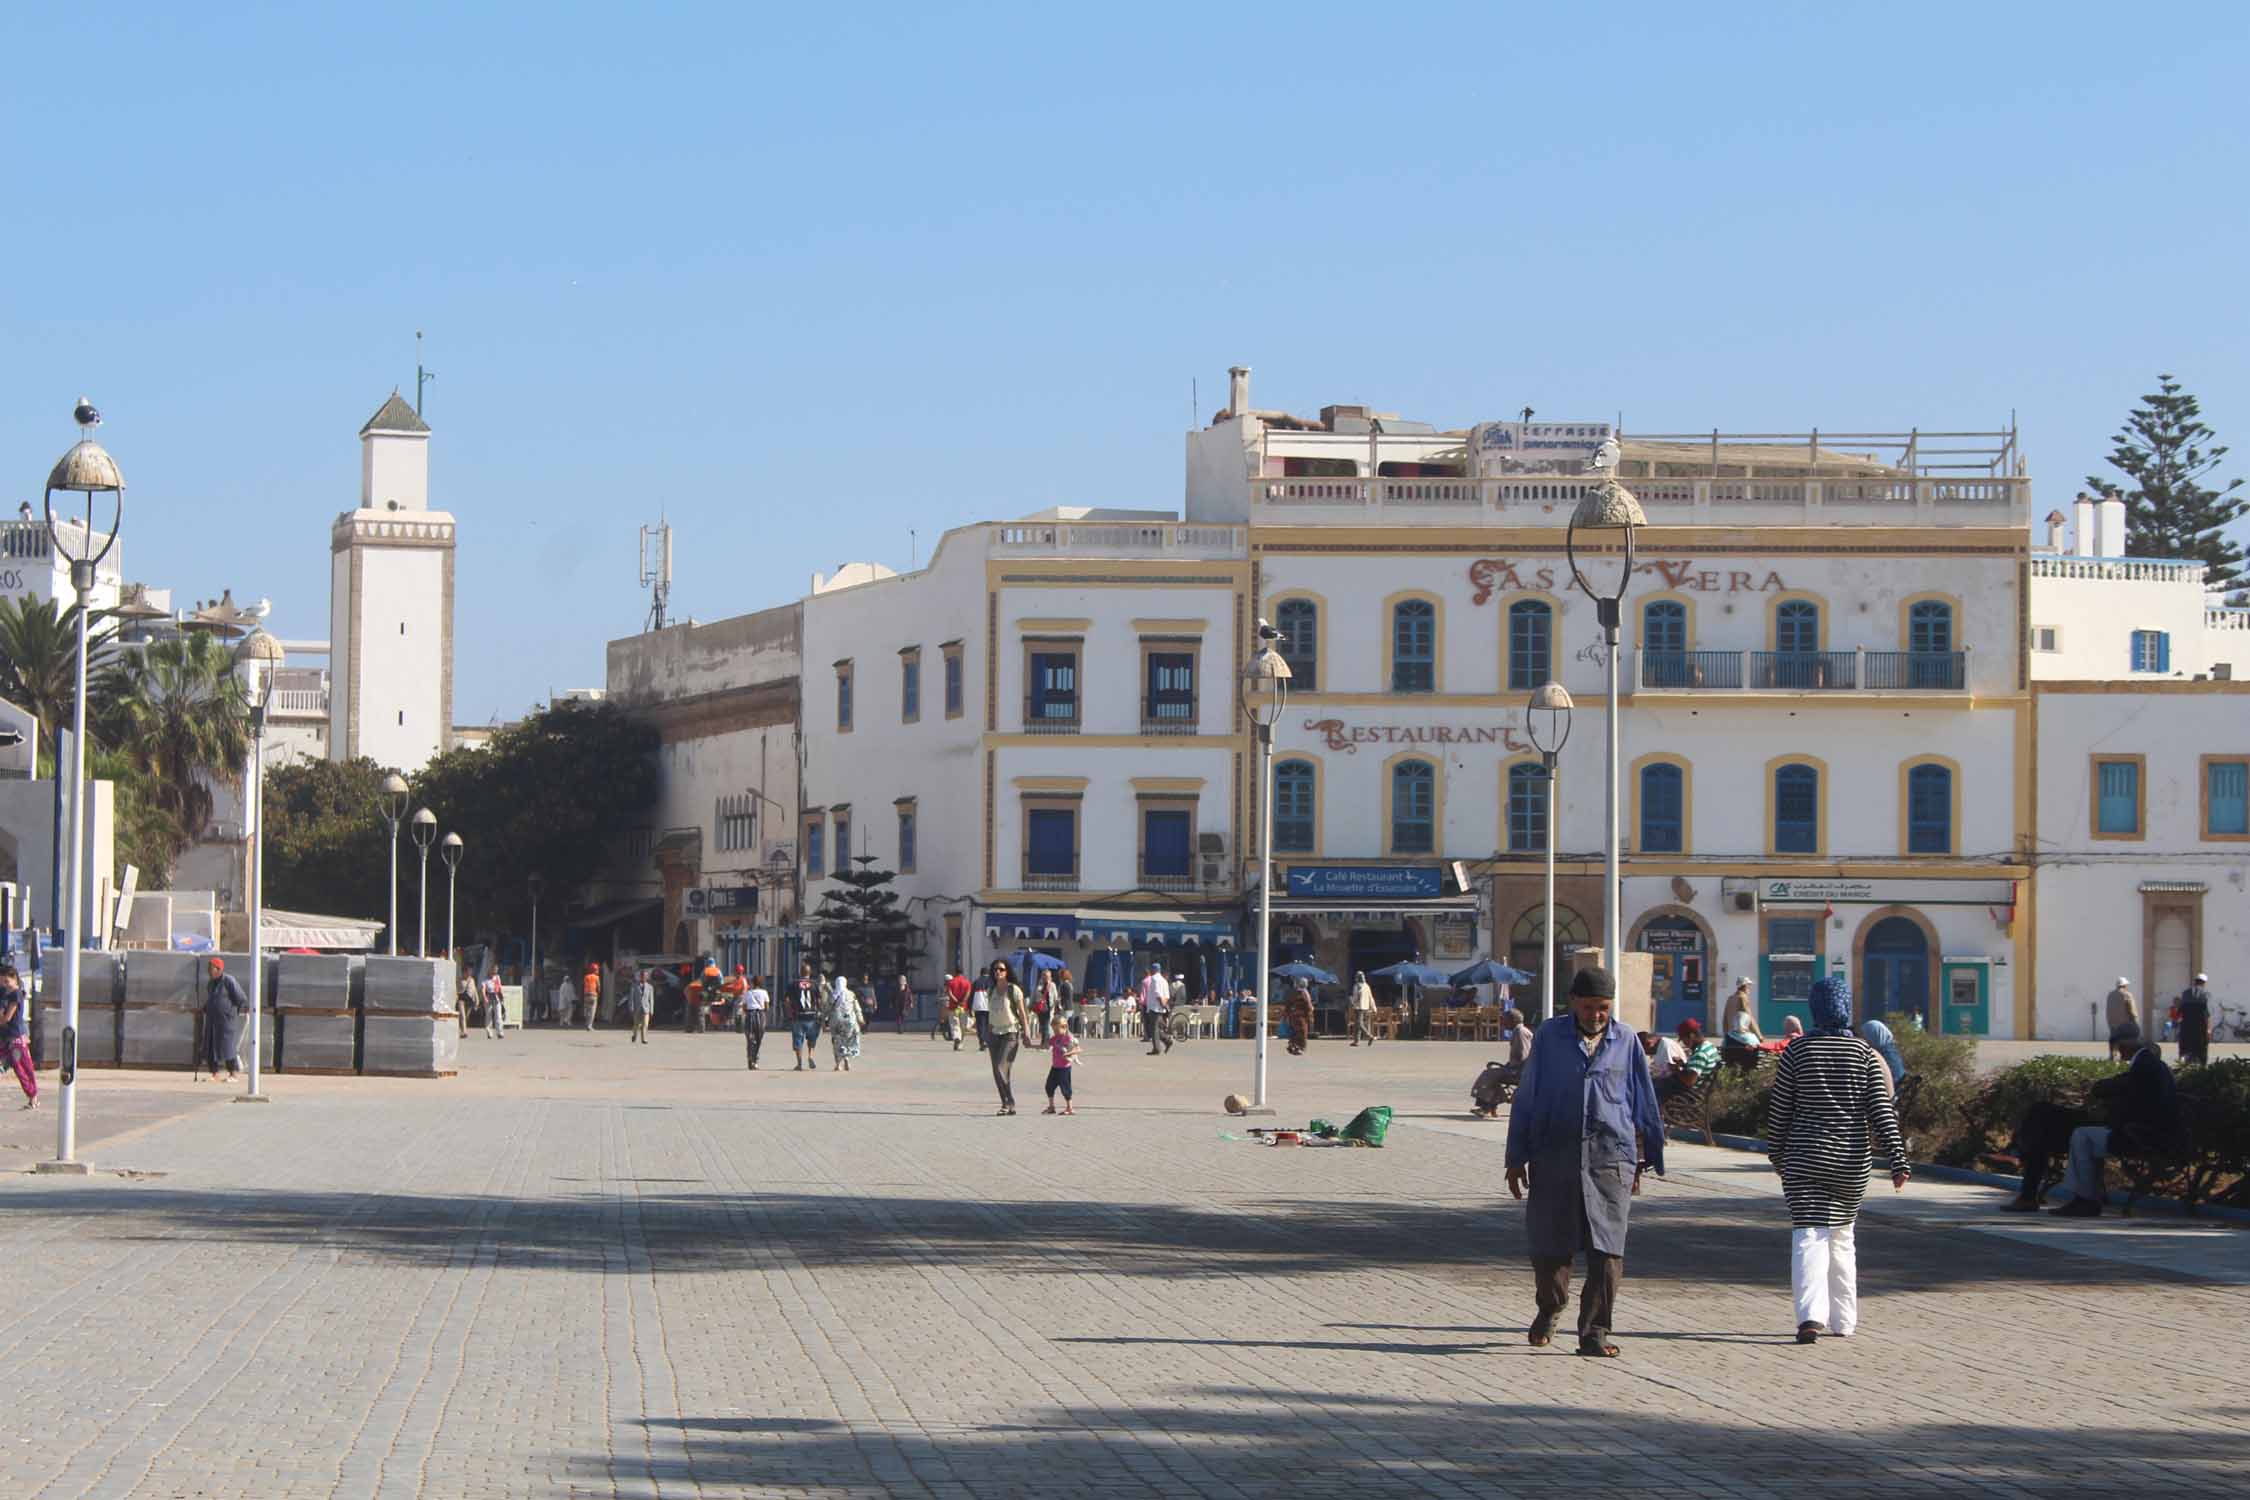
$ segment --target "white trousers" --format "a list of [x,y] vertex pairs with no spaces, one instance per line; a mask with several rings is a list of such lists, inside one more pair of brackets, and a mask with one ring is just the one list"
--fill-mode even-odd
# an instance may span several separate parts
[[1792,1230],[1792,1273],[1797,1323],[1819,1323],[1831,1334],[1848,1337],[1856,1328],[1858,1314],[1855,1223],[1831,1227],[1799,1227]]

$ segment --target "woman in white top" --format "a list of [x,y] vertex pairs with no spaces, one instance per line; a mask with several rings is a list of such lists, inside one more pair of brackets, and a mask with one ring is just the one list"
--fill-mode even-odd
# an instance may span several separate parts
[[1352,1032],[1352,1046],[1357,1047],[1363,1039],[1372,1047],[1376,1039],[1372,1024],[1375,1006],[1374,998],[1364,972],[1355,972],[1351,995],[1348,1007]]

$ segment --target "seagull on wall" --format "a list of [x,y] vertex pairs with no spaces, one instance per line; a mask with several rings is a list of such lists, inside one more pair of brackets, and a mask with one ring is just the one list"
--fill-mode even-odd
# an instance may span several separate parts
[[75,405],[73,415],[78,425],[89,429],[102,423],[102,416],[87,397],[81,396]]

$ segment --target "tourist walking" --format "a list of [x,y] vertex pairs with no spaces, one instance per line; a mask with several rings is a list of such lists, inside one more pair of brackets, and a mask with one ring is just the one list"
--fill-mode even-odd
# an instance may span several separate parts
[[1172,988],[1159,963],[1151,963],[1140,988],[1140,1006],[1145,1038],[1149,1044],[1148,1055],[1157,1055],[1160,1050],[1168,1053],[1174,1043],[1165,1030],[1164,1023],[1172,995]]
[[1075,1066],[1082,1055],[1067,1016],[1057,1015],[1049,1032],[1050,1068],[1044,1085],[1048,1103],[1042,1113],[1050,1115],[1057,1114],[1056,1097],[1059,1091],[1062,1102],[1059,1114],[1073,1115],[1073,1080]]
[[1581,971],[1572,979],[1569,1013],[1545,1021],[1538,1031],[1512,1105],[1505,1161],[1508,1185],[1514,1198],[1529,1196],[1526,1217],[1538,1312],[1527,1333],[1530,1344],[1544,1347],[1569,1296],[1573,1259],[1583,1250],[1587,1265],[1578,1318],[1578,1354],[1614,1358],[1620,1351],[1610,1338],[1621,1279],[1631,1203],[1648,1168],[1662,1175],[1665,1131],[1638,1036],[1612,1018],[1616,981],[1598,965]]
[[630,1041],[644,1045],[648,1044],[648,1032],[653,1016],[655,1001],[654,985],[647,970],[642,970],[633,977],[626,1001],[631,1028]]
[[894,1015],[894,1034],[902,1034],[909,1015],[915,1004],[915,998],[910,982],[903,972],[898,978]]
[[1000,1104],[999,1115],[1015,1115],[1016,1109],[1012,1086],[1012,1068],[1018,1053],[1027,1018],[1027,1008],[1023,991],[1014,981],[1010,965],[1003,959],[994,961],[990,967],[989,1010],[986,1023],[990,1029],[988,1047],[992,1072]]
[[2178,1020],[2177,1038],[2181,1063],[2208,1063],[2211,1005],[2207,974],[2199,972],[2195,975],[2193,984],[2182,992],[2175,1002],[2175,1010]]
[[803,963],[792,999],[790,1018],[792,1030],[792,1044],[796,1059],[795,1071],[817,1068],[817,1054],[815,1050],[820,1030],[823,1000],[811,963]]
[[993,965],[987,965],[985,971],[972,983],[970,1005],[979,1051],[989,1050],[991,1033],[990,1020],[992,977]]
[[483,985],[487,1036],[492,1039],[503,1039],[506,1031],[505,995],[499,972],[497,968],[486,977]]
[[746,1039],[746,1060],[748,1070],[757,1070],[759,1063],[759,1057],[767,1027],[771,998],[762,975],[754,977],[743,999],[743,1029]]
[[223,1065],[230,1080],[239,1075],[238,1047],[240,1019],[248,1011],[248,1002],[240,985],[233,976],[226,973],[223,960],[214,956],[208,962],[208,977],[204,1007],[205,1065],[215,1081]]
[[17,970],[12,964],[0,964],[0,1047],[5,1047],[8,1062],[25,1097],[24,1110],[36,1110],[39,1106],[37,1078],[28,1040],[28,999]]
[[1352,988],[1347,1008],[1352,1032],[1351,1045],[1357,1047],[1363,1040],[1372,1047],[1376,1039],[1373,1025],[1375,1008],[1374,996],[1364,973],[1355,971]]
[[582,980],[583,1027],[588,1031],[594,1030],[597,1014],[603,995],[603,975],[597,962],[590,958]]
[[1872,1046],[1852,1033],[1850,991],[1843,977],[1827,977],[1813,981],[1808,998],[1814,1027],[1784,1048],[1768,1100],[1765,1137],[1769,1159],[1781,1176],[1792,1223],[1791,1260],[1798,1343],[1813,1344],[1823,1333],[1849,1338],[1857,1327],[1856,1220],[1879,1151],[1897,1191],[1910,1180],[1906,1151],[1898,1124],[1887,1066]]
[[867,1019],[860,1001],[839,972],[830,1001],[828,1024],[836,1068],[850,1072],[852,1061],[860,1055],[861,1037]]
[[746,1011],[746,996],[751,986],[745,964],[737,964],[722,986],[722,991],[726,997],[725,1023],[739,1029],[743,1028]]
[[[946,1039],[950,1040],[954,1051],[959,1051],[965,1026],[971,986],[967,976],[957,971],[949,971],[944,982],[939,1024]],[[933,1040],[940,1033],[933,1028]]]
[[1312,998],[1306,982],[1301,978],[1294,982],[1284,1006],[1284,1016],[1289,1028],[1287,1050],[1290,1055],[1303,1055],[1312,1036],[1314,1021]]
[[[2105,1000],[2105,1021],[2111,1056],[2128,1062],[2139,1045],[2140,1020],[2138,999],[2132,993],[2129,979],[2120,975]],[[2134,1029],[2129,1045],[2121,1043],[2122,1030],[2129,1025]]]

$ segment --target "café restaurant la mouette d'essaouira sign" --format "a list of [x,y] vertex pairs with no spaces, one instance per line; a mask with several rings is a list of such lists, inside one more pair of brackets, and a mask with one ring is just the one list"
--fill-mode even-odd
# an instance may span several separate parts
[[1437,898],[1443,894],[1441,868],[1434,865],[1343,866],[1296,866],[1286,872],[1286,897],[1295,898],[1412,900]]

